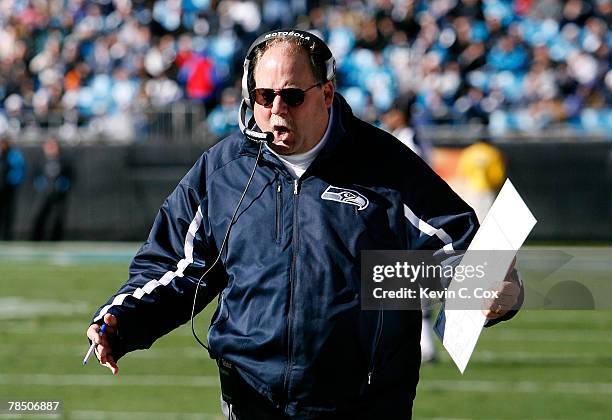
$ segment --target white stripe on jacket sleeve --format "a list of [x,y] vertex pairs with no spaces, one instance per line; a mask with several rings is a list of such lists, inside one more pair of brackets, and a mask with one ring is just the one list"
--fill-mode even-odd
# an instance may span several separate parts
[[190,224],[185,238],[184,247],[184,258],[177,263],[177,271],[167,271],[159,280],[155,279],[148,282],[143,286],[136,289],[131,293],[125,293],[117,295],[109,305],[104,306],[96,317],[93,322],[97,322],[102,319],[111,307],[122,305],[126,297],[131,296],[137,299],[141,299],[146,294],[150,294],[159,286],[166,286],[176,277],[183,277],[184,271],[189,265],[193,263],[193,253],[195,236],[201,224],[203,218],[203,214],[199,205],[196,214]]
[[452,253],[454,250],[452,242],[453,242],[452,238],[441,228],[436,228],[429,224],[425,221],[421,219],[404,203],[404,215],[410,222],[414,226],[422,232],[429,236],[436,236],[445,244],[442,249],[446,253]]

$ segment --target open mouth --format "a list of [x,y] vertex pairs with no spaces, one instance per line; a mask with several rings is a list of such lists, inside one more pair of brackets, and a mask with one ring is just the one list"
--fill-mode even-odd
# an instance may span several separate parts
[[277,139],[282,141],[286,140],[287,136],[290,134],[291,130],[287,127],[286,126],[274,125],[273,128],[274,134]]
[[275,125],[273,128],[275,133],[282,134],[287,133],[291,130],[285,126]]

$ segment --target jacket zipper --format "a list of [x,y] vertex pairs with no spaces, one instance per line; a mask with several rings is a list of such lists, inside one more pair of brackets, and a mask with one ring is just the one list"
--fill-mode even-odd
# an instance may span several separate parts
[[376,354],[382,334],[383,323],[384,319],[383,316],[384,313],[382,309],[379,309],[376,332],[375,330],[374,344],[371,357],[370,364],[368,371],[368,375],[367,382],[369,386],[371,383],[371,378],[374,371]]
[[289,281],[290,285],[290,289],[289,304],[287,322],[287,335],[288,359],[284,382],[285,393],[289,396],[289,378],[292,365],[292,308],[297,258],[298,246],[298,226],[297,222],[298,214],[299,184],[299,180],[294,180],[293,201],[293,232],[292,243],[293,251]]
[[281,220],[282,198],[282,185],[280,181],[278,181],[276,191],[276,214],[275,237],[276,244],[280,243],[281,236],[280,231],[281,233]]

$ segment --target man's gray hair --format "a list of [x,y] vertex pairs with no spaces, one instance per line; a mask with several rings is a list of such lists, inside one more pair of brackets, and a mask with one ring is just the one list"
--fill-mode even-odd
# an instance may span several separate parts
[[[259,62],[264,53],[273,47],[284,44],[289,46],[289,52],[292,54],[297,54],[301,51],[305,52],[308,57],[311,70],[316,82],[323,84],[329,80],[326,79],[327,71],[326,61],[321,54],[317,52],[313,43],[298,37],[276,37],[265,43],[262,47],[258,48],[253,59],[253,70],[254,68],[253,78]],[[335,76],[331,81],[336,86]]]

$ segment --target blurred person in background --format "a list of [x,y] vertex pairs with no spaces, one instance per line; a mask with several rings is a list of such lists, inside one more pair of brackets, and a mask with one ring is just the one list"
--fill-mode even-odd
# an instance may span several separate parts
[[39,202],[34,221],[31,239],[35,241],[49,240],[56,241],[63,239],[64,227],[68,209],[67,205],[69,192],[72,186],[73,176],[71,163],[61,151],[60,146],[55,138],[49,137],[42,146],[43,152],[43,159],[34,169],[34,188],[37,193]]
[[221,138],[226,136],[238,128],[238,123],[236,119],[236,116],[239,110],[239,94],[237,90],[233,88],[227,88],[223,90],[222,95],[221,103],[215,107],[207,117],[206,121],[210,130],[216,138]]
[[[423,141],[416,131],[410,125],[410,101],[404,100],[396,100],[393,107],[382,116],[383,127],[414,152],[429,165],[431,165],[431,144],[427,141]],[[437,357],[436,350],[432,328],[432,322],[433,312],[431,303],[429,299],[424,299],[422,303],[423,312],[420,343],[421,349],[421,362],[434,362]]]
[[475,143],[464,149],[460,155],[457,168],[457,175],[459,179],[459,194],[475,211],[481,224],[493,203],[502,185],[506,178],[506,168],[504,158],[500,150],[488,142],[483,140]]
[[411,113],[410,109],[411,105],[410,101],[402,100],[396,100],[391,108],[387,112],[382,115],[381,120],[384,128],[420,157],[429,165],[431,164],[431,143],[418,136],[417,132],[411,125]]
[[21,152],[10,144],[9,138],[3,135],[0,139],[0,240],[13,240],[13,231],[14,217],[16,213],[17,193],[19,185],[23,182],[25,175],[25,161]]

